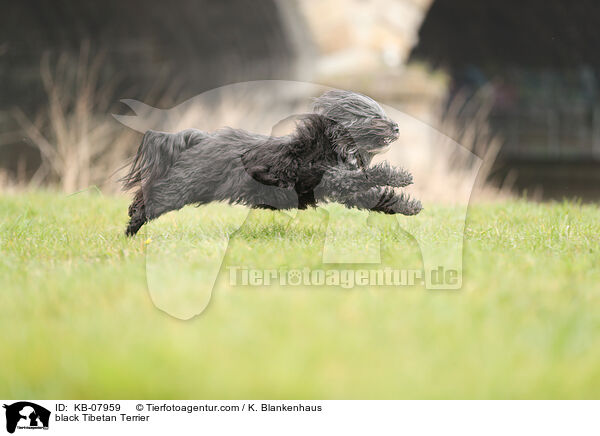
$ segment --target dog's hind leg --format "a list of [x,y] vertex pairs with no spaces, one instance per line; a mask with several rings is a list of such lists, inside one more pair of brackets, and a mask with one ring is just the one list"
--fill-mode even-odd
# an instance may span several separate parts
[[134,215],[137,215],[138,211],[144,207],[143,194],[142,189],[139,189],[135,194],[132,202],[129,207],[128,211],[128,215],[131,219]]
[[[162,181],[156,184],[151,188],[140,189],[136,194],[132,203],[129,208],[130,221],[126,230],[126,236],[134,236],[145,223],[158,217],[170,211],[180,209],[187,204],[191,203],[183,193],[184,189],[176,189],[181,186],[173,183],[171,179],[166,182]],[[196,201],[200,203],[205,203],[202,201]]]
[[129,213],[130,221],[125,232],[127,236],[132,236],[136,234],[144,223],[147,221],[146,217],[144,199],[142,189],[139,189],[135,195],[134,199],[129,207]]
[[125,232],[127,236],[134,236],[139,230],[147,221],[143,216],[139,215],[139,216],[132,217],[127,227],[126,232]]

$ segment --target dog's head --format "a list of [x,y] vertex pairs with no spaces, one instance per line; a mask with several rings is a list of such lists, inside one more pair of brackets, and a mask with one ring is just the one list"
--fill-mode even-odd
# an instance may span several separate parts
[[314,101],[313,110],[317,113],[333,121],[335,126],[333,128],[343,148],[345,153],[352,154],[357,153],[370,161],[373,155],[389,150],[391,143],[398,139],[399,130],[397,123],[389,118],[377,102],[367,96],[353,92],[341,90],[333,90],[325,93]]

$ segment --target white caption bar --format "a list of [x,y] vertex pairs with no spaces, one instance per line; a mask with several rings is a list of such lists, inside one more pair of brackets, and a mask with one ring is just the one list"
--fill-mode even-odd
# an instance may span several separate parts
[[257,400],[237,401],[180,401],[174,400],[98,401],[1,400],[3,405],[0,434],[41,435],[34,430],[44,430],[42,435],[93,435],[172,434],[195,432],[199,434],[222,435],[240,434],[251,435],[362,434],[455,435],[532,435],[599,434],[600,424],[597,419],[600,404],[595,401],[293,401],[261,401]]

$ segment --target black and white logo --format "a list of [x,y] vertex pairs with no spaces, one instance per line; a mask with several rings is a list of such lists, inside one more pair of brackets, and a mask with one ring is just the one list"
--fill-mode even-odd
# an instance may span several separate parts
[[48,429],[51,412],[43,407],[31,402],[22,401],[7,405],[2,405],[6,410],[6,430],[10,433],[14,433],[16,429]]

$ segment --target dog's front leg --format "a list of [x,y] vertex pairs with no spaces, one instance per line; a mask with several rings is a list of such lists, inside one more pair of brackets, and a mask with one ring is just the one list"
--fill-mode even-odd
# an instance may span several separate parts
[[388,214],[417,215],[422,209],[422,205],[420,201],[415,199],[411,199],[409,195],[404,193],[397,194],[393,188],[385,187],[387,188],[380,188],[377,194],[379,197],[377,204],[370,210],[381,212]]
[[324,194],[324,196],[345,197],[349,196],[358,191],[365,191],[369,189],[374,188],[380,185],[375,179],[370,179],[362,169],[350,169],[339,166],[328,168],[324,173],[316,190]]
[[374,166],[366,168],[364,171],[367,178],[376,185],[381,186],[401,187],[405,187],[413,183],[412,175],[406,170],[389,165],[387,162],[383,162]]
[[392,188],[386,187],[376,187],[362,192],[358,192],[344,198],[335,199],[348,207],[356,207],[360,209],[364,209],[391,214],[416,215],[423,209],[420,201],[412,199],[405,193],[397,194]]
[[309,207],[316,207],[317,203],[316,202],[315,195],[313,190],[310,190],[306,192],[297,192],[298,196],[298,209],[303,210],[308,208]]

